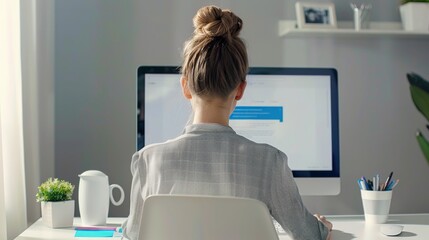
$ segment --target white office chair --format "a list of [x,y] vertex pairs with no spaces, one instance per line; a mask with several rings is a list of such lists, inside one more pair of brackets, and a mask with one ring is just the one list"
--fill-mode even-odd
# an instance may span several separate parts
[[271,217],[265,204],[257,200],[245,198],[205,196],[165,195],[155,195],[147,198],[144,204],[140,234],[140,240],[278,240],[278,236],[275,230]]

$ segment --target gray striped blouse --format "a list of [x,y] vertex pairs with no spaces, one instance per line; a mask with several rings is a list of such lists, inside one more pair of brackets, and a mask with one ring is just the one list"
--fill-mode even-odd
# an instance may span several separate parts
[[163,143],[148,145],[133,155],[131,164],[132,182],[130,201],[130,214],[124,225],[124,237],[133,240],[137,240],[139,235],[140,218],[144,201],[149,195],[160,194],[191,194],[244,197],[258,199],[266,204],[272,215],[293,238],[306,240],[321,239],[325,240],[329,230],[311,214],[307,210],[303,204],[291,171],[287,164],[287,157],[284,153],[269,145],[256,143],[236,134],[232,128],[216,124],[194,124],[186,127],[184,132],[181,136]]

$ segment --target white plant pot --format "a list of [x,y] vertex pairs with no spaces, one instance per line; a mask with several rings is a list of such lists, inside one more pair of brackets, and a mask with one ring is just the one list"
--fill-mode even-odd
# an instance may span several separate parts
[[410,2],[400,6],[400,11],[402,23],[404,30],[409,31],[429,31],[429,3],[414,2]]
[[73,199],[68,201],[50,202],[41,202],[41,206],[42,218],[43,223],[49,227],[53,228],[57,228],[72,227],[73,225],[75,202]]

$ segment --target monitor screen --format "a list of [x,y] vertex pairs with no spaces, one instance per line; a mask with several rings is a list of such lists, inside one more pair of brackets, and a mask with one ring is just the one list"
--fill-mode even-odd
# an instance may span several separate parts
[[[247,78],[247,86],[243,97],[238,103],[230,118],[230,126],[239,134],[256,142],[270,144],[287,154],[288,162],[302,195],[330,195],[339,193],[339,146],[337,73],[335,69],[317,68],[250,68]],[[137,149],[149,144],[162,142],[180,135],[187,123],[191,121],[192,111],[189,101],[183,97],[181,89],[179,67],[158,67],[140,66],[138,70],[137,107],[138,112],[137,117]]]

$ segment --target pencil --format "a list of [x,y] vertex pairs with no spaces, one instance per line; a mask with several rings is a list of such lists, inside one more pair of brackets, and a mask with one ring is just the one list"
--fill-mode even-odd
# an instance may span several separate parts
[[385,191],[387,187],[388,187],[391,180],[392,179],[393,171],[389,174],[389,175],[387,179],[386,180],[384,187],[383,191],[384,189]]
[[391,188],[393,190],[399,182],[399,180],[398,178]]

